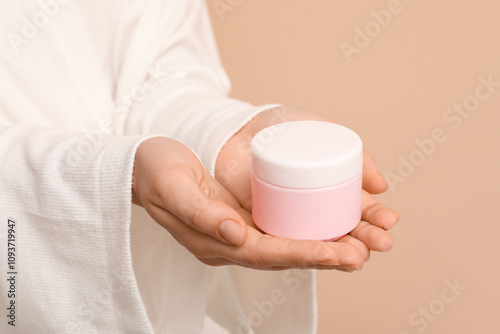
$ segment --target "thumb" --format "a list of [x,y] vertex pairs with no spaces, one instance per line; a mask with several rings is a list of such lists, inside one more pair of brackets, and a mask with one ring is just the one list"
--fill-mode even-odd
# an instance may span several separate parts
[[387,190],[388,186],[382,175],[379,170],[375,163],[373,156],[365,149],[363,152],[363,179],[362,181],[363,185],[363,189],[372,194],[377,194],[385,192]]
[[169,212],[191,227],[224,243],[239,246],[245,242],[247,235],[247,227],[242,217],[237,213],[238,203],[229,193],[229,192],[207,173],[205,173],[204,178],[199,182],[185,175],[178,178],[172,178],[173,181],[165,188],[168,194],[164,204]]

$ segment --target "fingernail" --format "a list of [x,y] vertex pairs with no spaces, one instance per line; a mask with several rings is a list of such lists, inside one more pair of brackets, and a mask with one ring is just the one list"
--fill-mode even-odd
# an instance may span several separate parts
[[231,243],[238,246],[242,244],[243,243],[244,231],[243,227],[238,223],[234,221],[230,220],[226,220],[221,223],[219,231],[222,237],[224,238]]

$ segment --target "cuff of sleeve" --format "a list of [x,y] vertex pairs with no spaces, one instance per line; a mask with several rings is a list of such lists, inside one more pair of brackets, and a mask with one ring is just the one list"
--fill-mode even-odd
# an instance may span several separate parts
[[212,176],[215,174],[216,161],[219,154],[224,145],[228,142],[230,138],[238,132],[250,121],[259,114],[267,110],[281,106],[278,104],[272,104],[256,107],[246,103],[236,100],[231,100],[231,103],[227,105],[227,111],[225,107],[210,118],[210,125],[206,127],[202,136],[196,142],[196,146],[192,147],[194,151],[198,154],[203,164]]
[[[136,277],[133,271],[130,234],[132,205],[131,200],[132,179],[136,152],[140,144],[146,140],[155,136],[128,136],[119,137],[108,143],[101,153],[98,173],[100,187],[99,192],[102,205],[102,224],[107,241],[105,242],[107,254],[107,259],[114,262],[107,265],[116,269],[110,283],[114,296],[118,296],[123,303],[116,303],[121,309],[114,311],[122,328],[135,328],[143,332],[154,333],[149,320],[137,285]],[[132,306],[128,303],[132,301]]]
[[191,148],[198,156],[207,170],[214,176],[216,159],[221,149],[229,139],[254,117],[263,111],[282,106],[278,104],[272,104],[261,106],[255,106],[207,89],[195,80],[179,80],[166,81],[149,92],[145,100],[133,106],[125,116],[121,117],[116,115],[118,124],[117,129],[124,129],[118,133],[147,135],[151,133],[157,133],[176,140]]

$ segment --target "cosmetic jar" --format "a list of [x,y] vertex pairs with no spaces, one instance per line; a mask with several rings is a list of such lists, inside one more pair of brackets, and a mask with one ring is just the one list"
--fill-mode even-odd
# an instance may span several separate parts
[[300,239],[329,241],[341,238],[356,227],[361,218],[361,204],[363,149],[361,138],[350,129],[333,123],[318,121],[293,121],[279,124],[266,128],[255,135],[251,143],[252,163],[251,168],[252,210],[253,218],[257,226],[266,233],[273,236]]

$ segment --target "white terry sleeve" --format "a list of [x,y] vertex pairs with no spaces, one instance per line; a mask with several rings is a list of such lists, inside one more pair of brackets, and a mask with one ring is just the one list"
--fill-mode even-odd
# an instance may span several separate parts
[[[213,174],[218,153],[229,138],[260,112],[278,106],[272,105],[257,107],[228,97],[230,83],[220,61],[213,35],[205,2],[201,0],[141,0],[141,15],[124,15],[118,35],[119,53],[125,57],[114,70],[117,79],[115,121],[119,134],[139,134],[158,133],[182,142],[197,153],[205,167]],[[290,272],[270,273],[236,267],[208,268],[178,248],[175,241],[155,231],[159,227],[150,223],[153,228],[132,234],[132,245],[135,249],[138,283],[152,323],[156,329],[168,329],[172,332],[196,332],[200,314],[206,312],[219,324],[235,333],[316,333],[316,308],[314,273],[299,277]],[[260,312],[261,300],[265,304],[271,293],[282,292],[283,304],[277,305],[270,314]],[[262,315],[262,322],[254,319]],[[201,289],[207,289],[206,293],[197,292]]]
[[[122,137],[106,136],[91,141],[82,135],[69,135],[53,129],[24,125],[0,126],[0,265],[3,274],[0,283],[2,314],[0,333],[153,333],[139,294],[132,266],[130,248],[131,185],[135,150],[144,138],[133,136]],[[8,324],[7,312],[13,315],[15,327]],[[5,310],[11,304],[15,305],[15,312]],[[7,268],[9,273],[10,282],[6,280]],[[7,254],[8,238],[11,248]],[[8,221],[14,229],[8,230]]]
[[[257,107],[228,97],[230,83],[220,61],[205,2],[200,0],[166,1],[150,0],[144,9],[144,15],[149,21],[136,23],[136,37],[131,39],[129,55],[123,66],[131,68],[140,64],[150,72],[141,86],[122,85],[122,92],[129,100],[129,112],[123,124],[124,132],[128,134],[160,133],[184,143],[196,152],[207,169],[213,174],[218,153],[227,140],[257,114],[276,105],[269,105]],[[145,38],[153,25],[155,29],[155,38]]]

